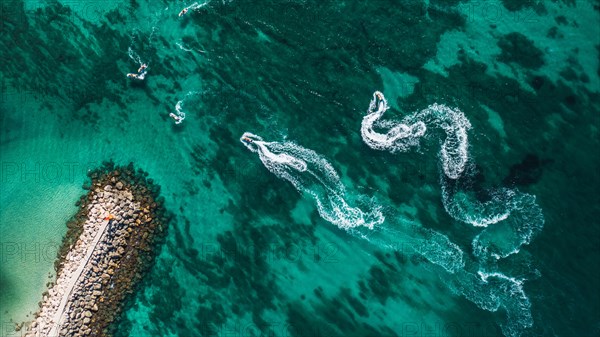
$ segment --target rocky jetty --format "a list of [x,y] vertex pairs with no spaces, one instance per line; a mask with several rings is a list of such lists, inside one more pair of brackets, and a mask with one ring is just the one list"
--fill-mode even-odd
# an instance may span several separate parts
[[111,162],[105,162],[101,168],[88,173],[92,184],[83,187],[90,191],[78,201],[79,211],[67,225],[68,229],[56,261],[57,279],[44,294],[34,321],[24,326],[26,336],[110,336],[112,323],[119,317],[125,301],[150,265],[166,230],[170,218],[163,208],[163,200],[159,195],[160,188],[141,170],[136,171],[131,163],[127,167],[116,166]]

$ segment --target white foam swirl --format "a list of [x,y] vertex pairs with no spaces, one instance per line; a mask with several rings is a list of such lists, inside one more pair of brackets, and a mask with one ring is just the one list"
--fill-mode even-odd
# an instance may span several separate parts
[[[379,122],[385,111],[389,109],[387,101],[381,92],[377,91],[373,94],[373,98],[370,103],[369,112],[363,119],[361,127],[361,134],[364,142],[372,148],[380,150],[387,150],[392,152],[401,151],[406,151],[412,145],[416,145],[415,140],[418,145],[418,138],[424,135],[426,131],[426,127],[424,123],[420,121],[412,124],[408,121],[394,125],[385,133],[379,133],[374,130],[376,122]],[[376,126],[386,126],[380,123]]]
[[178,124],[182,123],[186,116],[186,115],[183,109],[185,102],[190,96],[194,96],[200,94],[200,92],[190,91],[189,91],[184,98],[176,103],[175,109],[175,113],[170,113],[170,117],[174,119],[176,124]]
[[[399,123],[380,120],[387,108],[387,102],[383,94],[376,91],[369,106],[368,114],[362,119],[361,134],[365,143],[375,149],[393,152],[408,150],[411,146],[418,145],[419,138],[423,136],[426,130],[433,127],[445,131],[446,137],[441,145],[440,158],[445,175],[441,175],[442,199],[446,210],[454,219],[485,229],[472,239],[472,249],[479,266],[485,268],[496,265],[496,261],[517,253],[523,245],[529,244],[533,237],[542,230],[544,220],[541,208],[536,204],[534,196],[510,189],[500,188],[489,193],[490,200],[483,202],[476,200],[464,180],[472,177],[464,174],[469,158],[469,145],[467,132],[472,126],[461,110],[449,108],[443,105],[434,104],[425,109],[407,116]],[[480,269],[476,275],[463,269],[465,263],[453,253],[461,250],[440,233],[422,247],[421,253],[431,261],[454,273],[451,281],[453,288],[485,310],[495,311],[502,307],[507,313],[507,322],[501,325],[503,332],[506,336],[519,336],[525,328],[532,326],[530,302],[523,289],[523,280],[518,280],[499,272],[484,272]],[[385,133],[377,133],[373,127],[382,127],[390,129]]]
[[502,211],[509,212],[510,216],[485,229],[473,239],[472,245],[474,254],[480,259],[484,260],[492,258],[497,260],[518,253],[523,245],[528,245],[534,236],[541,232],[544,222],[542,211],[535,201],[535,196],[523,193],[514,193],[514,196],[505,203],[496,205],[507,209]]
[[[368,111],[361,124],[361,133],[363,141],[373,149],[395,152],[404,152],[415,146],[419,146],[419,139],[424,136],[427,130],[427,124],[440,128],[445,131],[446,137],[442,145],[440,153],[444,170],[447,176],[452,179],[457,179],[463,171],[468,159],[468,138],[467,131],[472,127],[462,111],[438,104],[434,104],[425,109],[407,116],[399,123],[381,121],[383,114],[389,109],[387,101],[381,92],[376,91],[370,103]],[[375,131],[375,127],[386,127],[390,129],[386,132],[382,133]]]
[[[461,186],[470,185],[459,180],[450,182],[442,178],[441,182],[442,188],[442,201],[447,212],[455,219],[472,225],[486,228],[474,238],[472,242],[473,254],[482,261],[497,260],[518,253],[521,247],[530,243],[533,237],[542,230],[544,223],[543,214],[533,195],[522,193],[515,189],[500,188],[490,191],[488,196],[489,200],[484,202],[478,201],[472,193]],[[469,179],[468,175],[461,179]]]
[[531,313],[531,303],[523,288],[525,279],[519,279],[507,276],[499,272],[490,272],[479,270],[477,275],[465,272],[458,273],[455,278],[449,281],[454,290],[462,294],[468,299],[484,310],[495,312],[501,308],[506,312],[507,318],[505,322],[500,324],[503,334],[508,337],[519,337],[525,329],[533,326],[533,319]]
[[433,114],[432,122],[445,131],[446,135],[440,151],[441,158],[444,171],[449,178],[454,179],[459,178],[465,168],[468,158],[468,137],[467,132],[472,126],[461,110],[450,108],[444,105],[434,104],[427,108],[427,112]]

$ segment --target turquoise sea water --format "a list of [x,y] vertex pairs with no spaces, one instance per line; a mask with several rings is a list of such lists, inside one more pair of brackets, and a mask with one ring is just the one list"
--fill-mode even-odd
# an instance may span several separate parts
[[[27,321],[35,310],[48,281],[52,280],[54,256],[86,179],[85,172],[110,158],[119,163],[134,162],[160,184],[168,207],[177,216],[155,264],[116,327],[118,336],[595,336],[600,334],[599,262],[600,258],[599,142],[600,112],[600,1],[374,1],[370,2],[262,1],[9,1],[1,2],[1,78],[0,315],[2,336],[18,336],[11,330],[15,322]],[[428,115],[426,134],[404,149],[373,149],[360,133],[374,91],[383,91],[390,107],[374,130],[381,133],[403,121],[419,121],[419,112],[435,103],[459,109],[469,123],[467,156],[458,178],[450,177],[442,148],[456,130],[446,114]],[[140,61],[149,65],[144,82],[128,81],[126,74],[137,70]],[[262,137],[266,150],[239,141],[244,131]],[[168,113],[185,112],[183,123],[175,124]],[[179,10],[191,5],[189,13],[178,18]]]

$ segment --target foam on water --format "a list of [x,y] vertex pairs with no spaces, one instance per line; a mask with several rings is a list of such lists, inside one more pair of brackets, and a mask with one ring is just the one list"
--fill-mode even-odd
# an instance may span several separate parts
[[468,176],[460,180],[450,181],[440,176],[440,182],[442,193],[442,199],[446,212],[455,219],[472,225],[476,227],[487,227],[492,224],[495,224],[506,219],[510,216],[512,209],[510,206],[511,202],[516,196],[516,191],[508,189],[502,188],[489,192],[490,201],[482,202],[478,201],[469,190],[469,182],[465,182],[471,178]]
[[143,38],[145,34],[137,28],[133,30],[130,36],[130,43],[128,49],[128,54],[129,58],[135,62],[140,66],[143,64],[150,65],[149,56],[143,52],[139,52],[139,50],[146,50],[144,49],[153,45],[156,34],[158,30],[158,24],[163,16],[164,10],[160,10],[153,14],[150,25],[150,32],[147,36],[146,42]]
[[535,201],[535,196],[520,192],[515,189],[499,188],[489,192],[489,201],[479,202],[468,189],[469,183],[462,181],[472,178],[467,175],[459,180],[451,181],[441,178],[443,204],[447,212],[456,220],[470,224],[476,227],[486,228],[472,240],[472,246],[474,255],[483,261],[504,258],[519,252],[521,246],[529,244],[533,237],[543,229],[544,219],[542,211]]
[[[447,136],[441,144],[440,158],[445,176],[441,175],[442,199],[446,211],[455,219],[484,229],[472,239],[472,248],[479,270],[476,275],[463,269],[465,265],[461,255],[459,259],[455,253],[461,249],[446,237],[433,231],[429,236],[434,240],[429,240],[418,249],[422,255],[454,274],[450,284],[452,288],[485,310],[496,311],[501,307],[506,311],[507,321],[501,325],[503,333],[507,336],[519,336],[525,328],[531,327],[533,323],[530,302],[523,289],[523,282],[500,272],[485,272],[481,270],[495,266],[496,261],[517,253],[523,245],[529,244],[532,238],[541,231],[544,221],[541,209],[535,201],[535,196],[504,188],[500,188],[490,192],[490,200],[483,202],[476,200],[465,181],[471,178],[468,173],[464,178],[464,174],[469,158],[467,131],[472,127],[462,111],[438,104],[434,104],[425,109],[405,117],[401,123],[383,122],[380,119],[388,108],[386,99],[381,92],[376,91],[361,125],[361,134],[364,142],[372,148],[393,152],[406,151],[411,147],[419,144],[419,138],[423,136],[428,128],[434,127],[443,130]],[[374,127],[387,128],[387,133],[381,133],[374,131]]]
[[210,1],[206,1],[202,3],[200,3],[196,2],[186,8],[193,10],[196,10],[201,8],[209,4]]
[[[424,135],[426,131],[426,126],[422,121],[418,121],[412,124],[407,117],[402,123],[384,123],[380,121],[385,111],[389,109],[387,101],[381,92],[377,91],[373,94],[373,98],[370,103],[369,112],[363,119],[361,127],[361,134],[364,142],[372,148],[380,150],[387,150],[393,152],[402,151],[406,151],[412,146],[418,145],[418,139]],[[373,129],[377,126],[390,128],[386,133],[379,133]]]
[[[144,80],[147,73],[147,69],[148,63],[142,61],[142,59],[136,51],[131,47],[132,46],[128,47],[128,55],[130,59],[139,64],[138,65],[140,70],[138,70],[137,73],[128,73],[127,76],[128,77],[134,78],[140,80]],[[132,45],[135,39],[135,34],[133,34],[132,37]],[[141,72],[139,71],[142,69],[144,70]],[[144,65],[144,68],[141,67]]]
[[[364,211],[360,208],[350,206],[347,201],[348,197],[337,173],[329,162],[313,151],[288,142],[284,143],[266,142],[258,136],[246,131],[239,140],[251,151],[257,153],[266,168],[280,178],[290,181],[298,191],[311,195],[315,199],[319,213],[324,219],[347,231],[351,234],[357,236],[370,242],[376,246],[405,251],[409,249],[411,253],[419,254],[431,262],[440,266],[452,274],[464,266],[463,251],[442,234],[423,228],[417,228],[414,223],[405,221],[399,217],[391,220],[387,225],[383,225],[385,219],[381,211],[381,207],[371,199],[361,202],[369,211]],[[402,242],[410,242],[410,245],[398,244]]]
[[178,119],[176,122],[176,124],[180,124],[185,118],[185,112],[182,111],[182,108],[183,100],[181,100],[177,102],[175,108]]
[[379,248],[398,251],[404,254],[415,254],[423,257],[433,264],[443,268],[450,273],[454,273],[462,269],[465,265],[465,259],[464,254],[460,247],[450,241],[448,237],[432,230],[420,227],[417,224],[400,217],[392,217],[388,216],[385,223],[375,228],[367,230],[363,228],[353,228],[348,230],[349,234],[365,240]]
[[171,117],[175,120],[175,124],[181,124],[185,118],[186,116],[185,112],[183,111],[183,107],[186,100],[190,97],[200,94],[199,92],[191,91],[189,91],[183,99],[178,101],[175,106],[175,113],[170,113],[170,117]]
[[464,271],[451,278],[449,283],[453,290],[464,296],[482,309],[495,312],[502,308],[505,311],[507,318],[505,322],[500,324],[503,334],[508,337],[519,337],[525,329],[533,326],[533,319],[531,313],[531,303],[523,288],[524,279],[518,279],[507,276],[499,272],[488,272],[479,270],[476,275]]
[[472,243],[474,253],[479,259],[484,260],[492,258],[497,260],[518,253],[521,247],[530,243],[533,237],[542,230],[544,223],[542,211],[535,201],[535,196],[528,194],[515,192],[513,197],[504,205],[499,204],[509,209],[511,215],[500,221],[492,226],[487,228],[475,237]]
[[315,152],[290,142],[279,143],[275,142],[266,142],[260,137],[246,131],[239,140],[251,151],[257,153],[264,166],[275,175],[292,183],[299,192],[311,195],[316,201],[319,214],[326,220],[343,229],[353,228],[363,226],[371,229],[385,220],[379,205],[372,203],[364,203],[363,208],[369,208],[365,211],[349,205],[344,187],[341,183],[337,173],[330,163]]
[[455,273],[465,266],[465,262],[462,251],[459,246],[450,241],[450,239],[444,235],[429,229],[422,229],[423,235],[424,235],[423,240],[419,242],[417,252],[426,258],[431,262],[442,267],[451,273]]
[[183,9],[179,16],[182,16],[183,11],[185,10],[189,11],[190,10],[197,10],[209,4],[210,2],[211,1],[206,1],[202,3],[195,2],[192,4],[188,6]]
[[187,47],[182,43],[184,42],[176,42],[176,44],[179,48],[180,49],[186,52],[188,52],[192,53],[196,51],[200,53],[204,54],[207,52],[204,50],[196,49],[192,49]]
[[444,170],[447,176],[452,179],[458,179],[464,170],[468,159],[468,137],[467,132],[472,126],[462,111],[438,104],[433,104],[426,110],[433,115],[432,122],[445,131],[446,137],[441,147],[440,153]]
[[[414,113],[405,117],[402,122],[396,123],[389,121],[381,121],[384,112],[389,109],[387,101],[381,92],[376,91],[370,103],[367,115],[363,119],[361,126],[361,133],[363,141],[373,149],[389,151],[393,153],[407,151],[411,148],[419,145],[419,139],[425,135],[428,125],[439,128],[445,131],[446,137],[442,145],[440,153],[444,170],[447,176],[452,179],[459,178],[465,167],[468,157],[468,140],[467,131],[472,127],[462,111],[438,104],[434,104],[423,110]],[[375,130],[376,127],[389,129],[386,133],[380,133]]]
[[133,50],[131,46],[129,47],[128,48],[128,54],[129,58],[133,60],[135,62],[140,66],[146,62],[144,62],[142,61],[140,56]]

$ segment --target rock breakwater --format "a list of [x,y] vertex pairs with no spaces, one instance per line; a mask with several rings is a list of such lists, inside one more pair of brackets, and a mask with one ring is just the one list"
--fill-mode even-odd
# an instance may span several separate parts
[[90,190],[77,203],[79,211],[67,225],[68,229],[56,261],[57,277],[43,297],[34,321],[24,327],[26,337],[41,336],[110,336],[112,323],[119,317],[126,298],[132,293],[151,263],[160,243],[164,237],[170,218],[163,206],[165,200],[159,197],[160,187],[147,177],[147,173],[135,169],[131,163],[127,166],[116,166],[111,162],[105,162],[99,169],[89,172],[91,183],[83,188]]

